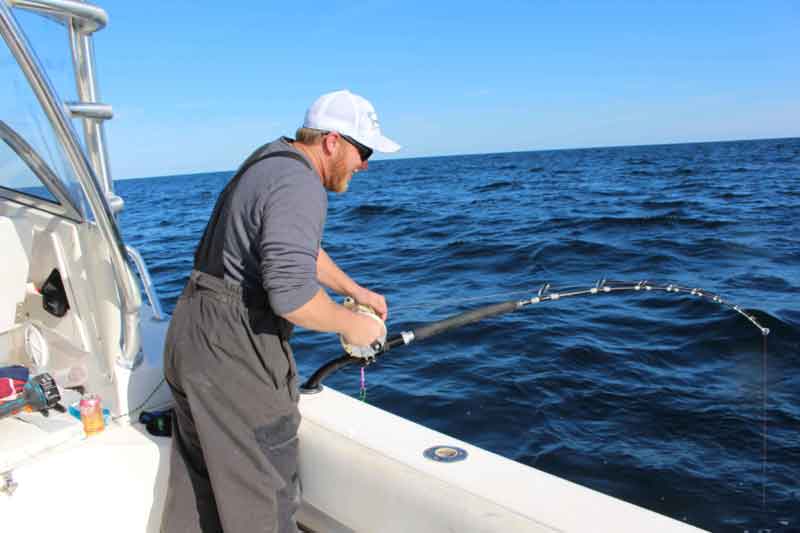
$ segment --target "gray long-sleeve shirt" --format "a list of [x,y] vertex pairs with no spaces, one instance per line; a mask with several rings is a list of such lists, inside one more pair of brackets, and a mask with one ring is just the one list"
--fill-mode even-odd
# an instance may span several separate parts
[[[288,157],[272,157],[255,163],[241,175],[238,183],[225,201],[216,223],[212,220],[206,231],[210,244],[207,249],[211,261],[217,263],[221,253],[222,277],[228,282],[243,286],[248,292],[264,288],[271,308],[277,315],[284,315],[302,306],[314,296],[320,287],[317,277],[316,263],[327,213],[327,194],[317,173],[299,161]],[[288,138],[282,137],[266,146],[266,153],[285,151],[295,152],[307,160],[304,154],[295,148]]]

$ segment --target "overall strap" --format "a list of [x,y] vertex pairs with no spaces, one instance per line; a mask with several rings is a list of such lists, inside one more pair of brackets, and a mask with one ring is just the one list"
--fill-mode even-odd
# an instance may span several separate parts
[[238,185],[243,175],[255,164],[266,159],[277,157],[284,157],[296,160],[306,166],[310,170],[314,171],[309,162],[302,156],[295,152],[286,150],[269,152],[268,144],[261,147],[251,154],[239,168],[219,197],[195,253],[194,268],[220,278],[223,277],[221,262],[215,261],[209,257],[211,248],[211,237],[218,223],[225,206],[232,193]]
[[296,152],[287,150],[274,152],[270,153],[266,153],[268,149],[269,144],[268,144],[261,147],[248,157],[238,170],[233,180],[237,180],[243,173],[256,163],[262,160],[273,157],[288,157],[304,164],[309,170],[313,170],[310,164],[306,159]]

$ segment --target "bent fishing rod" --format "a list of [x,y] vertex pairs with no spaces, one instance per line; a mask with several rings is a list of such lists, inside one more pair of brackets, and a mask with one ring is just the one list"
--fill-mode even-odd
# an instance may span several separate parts
[[645,292],[660,291],[674,294],[681,293],[707,300],[726,307],[743,316],[757,328],[763,336],[769,335],[770,330],[760,324],[754,316],[745,312],[742,308],[727,301],[718,295],[702,289],[686,287],[680,285],[651,283],[646,280],[635,282],[608,281],[603,278],[590,288],[570,288],[554,291],[548,282],[542,286],[535,297],[519,300],[512,300],[488,305],[456,314],[447,318],[420,326],[413,330],[403,331],[386,338],[385,342],[377,342],[368,347],[352,347],[345,344],[346,354],[329,361],[316,370],[313,374],[301,387],[302,393],[315,393],[321,390],[322,381],[331,374],[352,363],[357,363],[366,366],[374,362],[380,356],[395,348],[424,340],[448,331],[488,318],[512,312],[534,304],[556,301],[567,298],[627,292]]

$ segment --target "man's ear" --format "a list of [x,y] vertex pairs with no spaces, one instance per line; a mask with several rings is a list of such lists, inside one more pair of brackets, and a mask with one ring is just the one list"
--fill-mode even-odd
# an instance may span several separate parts
[[322,139],[323,152],[329,156],[334,154],[337,148],[338,144],[340,140],[338,135],[330,134],[326,134]]

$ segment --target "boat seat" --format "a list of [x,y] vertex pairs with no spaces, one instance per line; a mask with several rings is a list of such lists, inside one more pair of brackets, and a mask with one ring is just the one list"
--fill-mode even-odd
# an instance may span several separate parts
[[2,250],[2,275],[0,275],[0,332],[7,331],[15,325],[15,320],[17,305],[24,301],[26,293],[26,282],[28,278],[33,240],[33,223],[25,218],[0,215],[0,250]]

